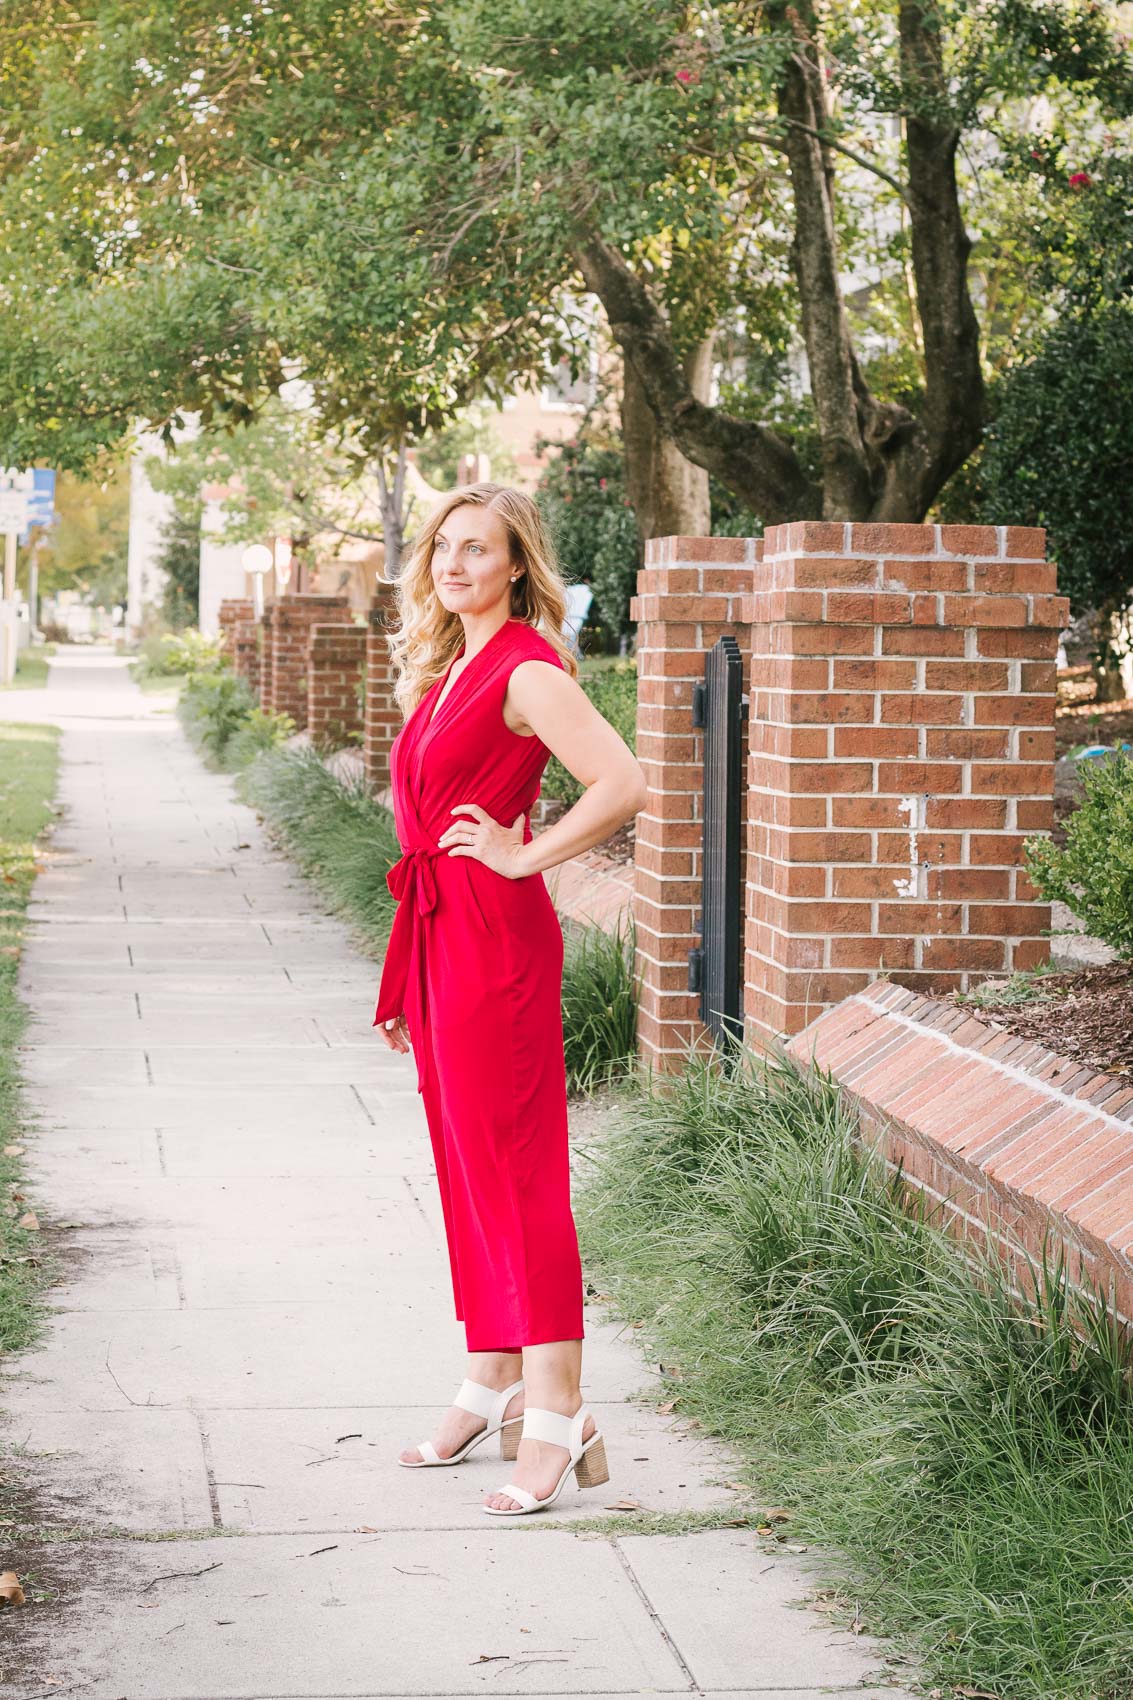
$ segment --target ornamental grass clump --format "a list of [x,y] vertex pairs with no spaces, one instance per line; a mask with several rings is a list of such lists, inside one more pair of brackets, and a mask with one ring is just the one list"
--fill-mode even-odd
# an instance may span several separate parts
[[588,1277],[606,1290],[665,1368],[659,1399],[736,1447],[755,1504],[784,1506],[790,1538],[827,1547],[830,1572],[860,1627],[891,1635],[945,1692],[984,1691],[1006,1700],[1130,1700],[1133,1688],[1133,1404],[1129,1342],[1095,1292],[1070,1288],[1058,1255],[1026,1263],[1014,1285],[996,1255],[947,1236],[927,1207],[910,1206],[905,1182],[860,1141],[852,1108],[831,1082],[737,1049],[738,1068],[727,1073],[710,1057],[690,1055],[683,1075],[621,1093],[576,1205]]

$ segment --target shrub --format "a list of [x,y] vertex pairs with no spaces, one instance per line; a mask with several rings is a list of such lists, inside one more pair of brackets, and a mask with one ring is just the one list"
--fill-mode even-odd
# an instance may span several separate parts
[[198,750],[217,765],[223,764],[230,739],[248,722],[257,706],[254,694],[245,680],[226,670],[191,673],[178,704],[178,713],[190,739]]
[[179,632],[150,633],[142,640],[136,670],[140,677],[193,676],[217,671],[223,665],[223,646],[220,637],[209,638],[192,628]]
[[229,771],[238,771],[248,766],[262,754],[283,744],[296,730],[294,719],[290,715],[270,712],[254,705],[245,720],[232,731],[225,744],[222,758],[223,764]]
[[1079,764],[1086,796],[1068,822],[1065,848],[1059,848],[1047,837],[1030,838],[1025,847],[1027,870],[1044,898],[1064,902],[1083,924],[1090,935],[1105,942],[1123,958],[1133,958],[1133,758],[1120,751],[1104,759]]
[[[580,685],[597,709],[616,729],[631,750],[636,750],[637,683],[636,659],[628,658],[610,663],[585,663],[579,679]],[[584,788],[556,757],[551,757],[546,766],[541,787],[541,796],[559,799],[571,806],[583,793]]]

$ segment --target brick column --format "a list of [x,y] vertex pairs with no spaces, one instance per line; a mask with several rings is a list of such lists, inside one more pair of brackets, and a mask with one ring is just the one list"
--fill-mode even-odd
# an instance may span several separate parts
[[239,622],[250,620],[254,617],[254,608],[251,599],[228,598],[221,601],[218,610],[218,628],[222,641],[225,655],[231,663],[234,648],[235,628]]
[[1048,956],[1049,905],[1039,902],[1020,865],[1024,836],[1052,824],[1056,647],[1068,610],[1056,589],[1056,567],[1044,561],[1044,532],[1025,528],[805,522],[771,529],[745,614],[752,620],[745,1027],[752,1043],[799,1030],[826,1006],[858,990],[879,973],[921,990],[965,988],[988,975],[1035,965]]
[[276,598],[266,618],[270,635],[270,669],[262,704],[270,712],[291,715],[298,730],[305,729],[307,717],[307,658],[309,631],[314,624],[349,623],[349,605],[346,597],[305,593],[288,593]]
[[742,598],[750,588],[759,546],[752,539],[667,537],[648,541],[630,612],[637,625],[638,702],[635,751],[649,783],[649,799],[636,821],[633,911],[637,946],[635,970],[639,980],[638,1055],[657,1071],[678,1071],[688,1048],[708,1048],[711,1042],[697,1015],[698,995],[688,991],[688,955],[700,936],[693,928],[701,904],[703,733],[692,725],[693,688],[704,677],[705,653],[726,633],[736,638],[747,670],[748,630],[742,618]]
[[390,785],[389,754],[391,745],[403,722],[393,694],[395,678],[388,647],[387,632],[397,624],[396,583],[380,581],[369,612],[365,658],[366,683],[363,734],[363,755],[365,771],[372,789],[380,793]]
[[260,668],[260,623],[253,618],[239,620],[233,625],[229,648],[231,664],[235,673],[246,680],[253,692],[258,695]]
[[364,625],[329,624],[310,626],[307,671],[307,728],[314,743],[321,748],[337,750],[357,741],[355,735],[361,731],[363,720],[359,692],[364,670],[368,632]]

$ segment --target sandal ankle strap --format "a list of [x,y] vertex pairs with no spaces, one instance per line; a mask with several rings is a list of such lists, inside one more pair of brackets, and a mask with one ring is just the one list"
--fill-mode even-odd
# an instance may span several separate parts
[[468,1379],[464,1380],[454,1401],[456,1406],[482,1418],[490,1424],[501,1425],[508,1403],[524,1386],[522,1377],[501,1392]]
[[526,1407],[523,1419],[523,1437],[563,1447],[574,1457],[582,1451],[582,1436],[586,1421],[591,1414],[588,1406],[584,1404],[573,1417],[540,1407]]

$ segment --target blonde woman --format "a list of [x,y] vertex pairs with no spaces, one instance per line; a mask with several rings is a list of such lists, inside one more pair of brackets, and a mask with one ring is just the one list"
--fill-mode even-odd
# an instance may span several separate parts
[[[566,592],[536,506],[519,490],[484,482],[451,491],[423,525],[398,585],[399,626],[390,643],[398,675],[395,696],[407,717],[391,748],[391,785],[401,856],[387,877],[398,903],[373,1023],[390,1049],[413,1052],[440,1186],[457,1318],[464,1321],[468,1356],[464,1384],[431,1438],[402,1452],[398,1463],[415,1468],[455,1465],[487,1437],[499,1433],[501,1456],[515,1462],[512,1479],[483,1503],[489,1514],[521,1516],[553,1504],[573,1470],[579,1487],[608,1481],[604,1442],[580,1391],[583,1334],[581,1269],[569,1187],[565,1069],[561,1017],[562,931],[542,878],[543,871],[603,841],[644,805],[645,781],[637,760],[577,684],[577,665],[563,638]],[[551,753],[586,787],[581,799],[536,840],[528,818]]]

